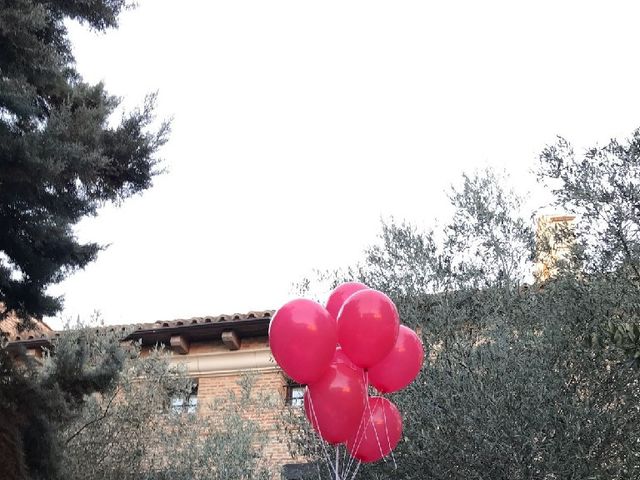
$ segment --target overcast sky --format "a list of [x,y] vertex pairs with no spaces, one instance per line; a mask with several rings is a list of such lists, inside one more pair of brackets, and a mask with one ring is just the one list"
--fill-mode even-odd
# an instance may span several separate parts
[[78,237],[110,245],[97,261],[50,291],[66,295],[66,311],[50,324],[59,329],[62,318],[88,315],[99,309],[108,323],[125,323],[276,308],[291,297],[291,284],[315,268],[344,266],[358,259],[363,248],[375,240],[380,218],[392,215],[424,226],[447,215],[445,189],[464,172],[490,165],[509,170],[522,193],[533,187],[527,174],[541,149],[560,133],[580,148],[630,134],[640,123],[640,69],[638,65],[640,3],[636,2],[544,1],[304,1],[260,0],[196,1],[140,0],[138,9],[123,13],[119,29],[99,35],[72,24],[71,35],[79,70],[89,82],[104,81],[110,92],[123,98],[127,109],[141,103],[146,93],[158,90],[160,117],[174,117],[172,137],[162,152],[166,173],[156,178],[154,188],[79,224]]

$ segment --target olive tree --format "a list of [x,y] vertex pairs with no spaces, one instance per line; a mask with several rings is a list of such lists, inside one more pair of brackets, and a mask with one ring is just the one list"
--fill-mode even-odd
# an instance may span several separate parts
[[567,140],[559,137],[556,143],[544,149],[540,157],[539,179],[554,191],[557,204],[578,217],[573,253],[584,280],[582,286],[590,291],[592,302],[586,315],[592,318],[598,328],[592,332],[591,341],[599,347],[612,346],[624,351],[626,363],[636,367],[640,365],[640,130],[635,130],[629,139],[624,141],[612,140],[604,146],[596,146],[578,155]]
[[[9,388],[8,393],[22,392],[21,398],[12,398],[15,413],[25,412],[24,423],[20,424],[23,451],[15,454],[27,457],[26,474],[14,478],[82,480],[119,479],[252,479],[271,478],[269,452],[257,420],[263,410],[270,407],[267,399],[253,388],[253,378],[248,375],[240,379],[238,388],[214,405],[198,404],[198,412],[172,407],[172,400],[188,398],[195,384],[182,367],[172,365],[168,352],[159,347],[141,355],[140,345],[121,342],[123,332],[103,328],[75,328],[64,332],[45,355],[42,365],[8,363],[14,370],[6,378],[24,386],[24,390]],[[20,401],[27,405],[23,410],[18,407]],[[39,454],[52,451],[51,457]]]
[[[624,258],[606,269],[586,268],[585,263],[573,264],[581,270],[561,269],[556,277],[543,283],[525,284],[536,253],[531,224],[518,196],[503,185],[505,180],[488,171],[464,177],[462,185],[449,195],[455,210],[452,221],[437,231],[422,232],[408,224],[393,221],[383,224],[379,242],[368,249],[361,264],[326,276],[336,283],[354,278],[389,294],[398,306],[402,321],[420,331],[427,355],[420,376],[407,388],[388,397],[397,404],[404,418],[404,437],[391,459],[360,467],[360,478],[453,479],[626,479],[640,476],[639,426],[635,419],[640,408],[640,391],[636,374],[624,364],[625,352],[614,342],[603,341],[600,333],[611,316],[629,317],[639,303],[634,296],[625,297],[634,281],[633,270],[625,265],[636,260],[611,252],[612,244],[599,246],[602,259]],[[593,255],[577,241],[575,255]],[[321,460],[317,446],[306,450]],[[302,438],[297,445],[310,445],[310,437]],[[633,328],[625,338],[636,338]],[[629,287],[619,291],[621,282]],[[313,290],[313,281],[305,284]],[[622,240],[615,244],[624,249]]]
[[[118,346],[129,349],[123,366],[116,380],[106,389],[88,396],[71,420],[60,424],[58,432],[64,440],[62,467],[64,478],[73,479],[198,479],[250,479],[269,478],[268,452],[255,415],[268,406],[263,398],[253,388],[253,378],[248,375],[239,380],[239,394],[232,391],[214,405],[198,405],[198,410],[172,407],[172,399],[187,399],[191,393],[194,383],[179,366],[172,366],[167,352],[158,347],[143,357],[136,345]],[[77,341],[78,335],[87,335],[84,331],[68,333],[56,350],[66,350]],[[58,358],[58,354],[48,357],[54,365]],[[97,348],[91,354],[99,357],[101,353]],[[89,473],[86,465],[92,465]]]

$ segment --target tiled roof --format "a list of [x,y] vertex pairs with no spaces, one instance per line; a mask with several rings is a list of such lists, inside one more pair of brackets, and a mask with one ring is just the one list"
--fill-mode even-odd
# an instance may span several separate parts
[[21,321],[10,311],[4,319],[0,320],[0,336],[4,337],[11,341],[30,340],[42,338],[47,338],[55,332],[43,321],[33,319],[33,328],[21,330]]
[[[106,326],[109,331],[123,330],[121,331],[134,330],[127,338],[138,338],[146,334],[153,334],[155,338],[166,333],[179,331],[188,334],[193,331],[202,330],[208,326],[213,326],[223,327],[227,325],[237,327],[251,324],[257,321],[264,322],[270,319],[274,314],[276,310],[261,310],[244,313],[224,314],[214,316],[194,317],[186,319],[179,319],[159,321],[148,323],[136,323],[124,325]],[[29,331],[19,332],[14,328],[10,330],[9,325],[17,325],[17,319],[9,317],[4,321],[0,323],[0,330],[7,331],[6,335],[10,343],[42,343],[60,335],[59,332],[54,331],[44,324],[47,330],[39,331]],[[7,322],[7,330],[3,322]]]
[[242,336],[267,336],[269,322],[274,313],[273,309],[244,313],[226,314],[215,316],[195,317],[187,319],[181,319],[133,325],[133,331],[125,338],[133,340],[141,339],[144,344],[149,345],[168,342],[173,335],[181,335],[192,341],[205,340],[212,338],[219,338],[224,331],[231,330]]
[[223,314],[215,316],[195,317],[185,319],[181,319],[162,321],[158,321],[151,323],[134,324],[135,330],[156,330],[159,328],[172,328],[193,325],[229,323],[230,322],[239,322],[257,319],[271,318],[276,310],[263,310],[261,311],[253,311],[246,313]]

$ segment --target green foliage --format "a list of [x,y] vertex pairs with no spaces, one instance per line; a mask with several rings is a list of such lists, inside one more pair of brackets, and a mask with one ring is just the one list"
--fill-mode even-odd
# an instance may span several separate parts
[[14,426],[13,433],[17,432],[19,456],[15,452],[0,465],[0,471],[24,457],[23,478],[31,480],[114,479],[210,479],[271,479],[266,441],[255,419],[272,406],[269,399],[253,389],[253,377],[242,377],[237,393],[229,392],[228,397],[214,405],[197,405],[200,411],[207,410],[210,414],[173,411],[170,399],[188,397],[195,384],[180,366],[172,366],[169,353],[159,347],[142,356],[139,346],[121,343],[123,331],[113,332],[104,327],[84,328],[79,324],[72,330],[67,330],[55,341],[54,350],[46,354],[42,366],[6,361],[6,350],[0,349],[0,414],[3,427]]
[[559,205],[578,216],[574,254],[584,279],[591,287],[597,299],[598,310],[590,313],[598,316],[599,331],[593,332],[590,341],[601,346],[612,345],[625,352],[627,364],[640,367],[640,343],[636,334],[640,329],[640,130],[636,130],[626,142],[612,140],[603,147],[595,147],[578,157],[565,139],[559,138],[556,144],[548,147],[542,152],[539,173],[539,178],[553,188]]
[[[250,413],[256,414],[269,405],[254,391],[252,377],[241,378],[239,393],[229,392],[228,397],[214,405],[199,405],[198,410],[211,409],[211,415],[172,411],[169,399],[186,396],[192,391],[193,381],[178,368],[170,366],[168,353],[157,348],[147,356],[140,356],[138,351],[131,352],[117,381],[106,392],[90,395],[73,420],[61,425],[60,434],[64,439],[65,451],[61,461],[64,478],[73,479],[185,479],[252,479],[269,478],[265,441]],[[87,463],[92,465],[91,473],[87,473]]]
[[[572,200],[571,189],[580,187],[581,221],[588,224],[574,232],[560,229],[559,234],[577,244],[575,255],[581,255],[581,270],[560,269],[558,276],[541,284],[525,285],[526,276],[533,268],[533,233],[521,210],[521,201],[490,172],[464,177],[462,187],[450,195],[456,212],[451,223],[439,231],[420,232],[409,224],[392,222],[383,225],[379,243],[367,250],[364,261],[352,268],[325,276],[338,282],[353,278],[388,293],[398,306],[403,322],[420,330],[427,354],[421,374],[407,389],[389,396],[399,407],[404,419],[404,437],[392,459],[360,467],[359,478],[438,479],[624,479],[640,477],[637,412],[640,408],[640,386],[635,371],[625,367],[637,364],[640,332],[636,324],[640,302],[633,265],[638,259],[633,247],[626,254],[624,244],[635,245],[638,239],[633,220],[621,221],[626,230],[611,228],[605,221],[617,223],[632,210],[622,200],[636,198],[640,182],[622,188],[612,216],[593,217],[604,206],[598,196],[598,182],[579,168],[568,170],[558,168],[564,183],[562,202]],[[299,429],[296,444],[320,462],[325,457],[310,431]],[[640,162],[628,147],[625,170],[631,179]],[[615,233],[619,239],[606,239]]]
[[453,189],[449,197],[454,210],[452,221],[445,229],[442,255],[449,270],[441,273],[455,281],[450,287],[459,288],[481,288],[495,286],[510,287],[525,278],[531,267],[533,244],[533,235],[529,221],[522,216],[522,200],[512,191],[505,186],[507,178],[501,177],[490,170],[486,170],[474,176],[463,175],[462,187],[458,190]]
[[542,152],[539,177],[552,186],[559,204],[569,211],[580,216],[578,226],[580,233],[579,237],[584,251],[584,268],[589,272],[615,271],[627,268],[633,273],[635,283],[640,281],[640,130],[636,130],[625,144],[613,139],[607,146],[590,148],[583,156],[577,157],[571,146],[565,139],[559,138],[556,144],[548,147]]
[[[20,478],[29,478],[35,480],[64,478],[59,461],[65,446],[58,435],[59,426],[74,419],[83,404],[83,397],[100,389],[108,389],[116,381],[123,364],[123,355],[117,350],[118,338],[114,332],[104,332],[91,329],[79,329],[62,336],[54,342],[54,349],[60,353],[59,357],[49,356],[43,368],[27,357],[19,358],[17,362],[9,356],[4,348],[0,348],[0,415],[3,425],[8,426],[9,438],[16,442],[14,457],[6,459],[6,464],[18,461],[25,476]],[[94,354],[88,354],[96,349],[102,352],[99,362]]]
[[23,317],[55,314],[61,307],[61,299],[45,294],[46,288],[95,259],[100,247],[94,243],[79,243],[75,237],[72,227],[85,216],[92,215],[106,202],[118,202],[150,187],[157,163],[156,151],[167,140],[168,124],[162,124],[156,132],[151,130],[155,97],[150,95],[142,108],[122,116],[117,124],[110,120],[120,101],[106,92],[102,84],[92,85],[84,83],[76,71],[65,24],[68,19],[80,21],[97,30],[116,27],[118,15],[128,5],[122,0],[42,1],[34,0],[0,1],[0,226],[0,300],[6,311],[14,310]]
[[467,478],[515,479],[536,478],[635,478],[639,475],[638,448],[632,441],[640,432],[634,419],[640,402],[637,380],[616,365],[616,352],[594,352],[581,347],[580,338],[591,328],[584,316],[592,303],[591,292],[582,285],[563,280],[547,286],[541,291],[529,289],[507,297],[502,288],[441,294],[425,314],[423,337],[429,355],[421,376],[407,390],[391,396],[399,405],[405,420],[405,437],[396,454],[397,470],[388,462],[364,469],[364,478],[423,478],[444,479]]

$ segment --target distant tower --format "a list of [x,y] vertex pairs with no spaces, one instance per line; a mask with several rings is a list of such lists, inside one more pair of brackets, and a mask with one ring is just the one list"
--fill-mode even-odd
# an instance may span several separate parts
[[536,261],[534,275],[537,282],[543,282],[557,275],[559,268],[562,264],[569,267],[571,260],[571,249],[575,242],[575,216],[571,215],[542,215],[537,219],[536,240]]

